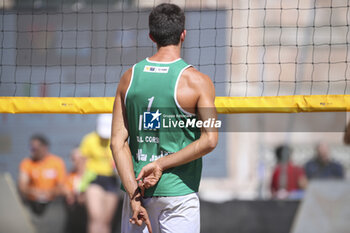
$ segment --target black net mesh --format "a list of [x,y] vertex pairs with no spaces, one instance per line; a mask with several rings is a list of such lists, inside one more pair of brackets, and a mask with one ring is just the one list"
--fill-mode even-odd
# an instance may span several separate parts
[[[226,1],[183,0],[175,2],[185,10],[186,18],[187,37],[183,47],[183,56],[186,61],[213,79],[218,96],[268,96],[310,94],[348,94],[349,71],[348,67],[349,55],[349,1],[341,0],[300,0],[296,1],[282,0],[248,0]],[[97,0],[93,1],[71,0],[54,1],[50,0],[30,0],[26,1],[4,0],[0,2],[1,11],[0,22],[0,96],[33,96],[78,97],[113,96],[122,73],[135,63],[151,55],[156,51],[156,47],[148,37],[148,15],[153,6],[166,1],[142,0]]]

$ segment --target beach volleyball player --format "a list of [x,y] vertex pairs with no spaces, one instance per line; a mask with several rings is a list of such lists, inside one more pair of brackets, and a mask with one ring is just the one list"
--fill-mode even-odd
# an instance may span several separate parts
[[[124,73],[117,89],[113,113],[111,148],[122,183],[125,192],[122,217],[122,233],[137,232],[200,233],[200,225],[199,201],[197,193],[201,177],[202,162],[201,157],[213,150],[217,146],[218,136],[217,129],[209,127],[199,127],[203,124],[197,124],[193,127],[194,122],[200,122],[216,119],[216,112],[214,104],[215,94],[214,85],[209,77],[201,73],[181,59],[181,48],[186,36],[184,12],[177,6],[173,4],[161,4],[154,8],[149,16],[150,39],[157,44],[157,52],[152,56],[136,64]],[[163,122],[168,122],[166,128]]]

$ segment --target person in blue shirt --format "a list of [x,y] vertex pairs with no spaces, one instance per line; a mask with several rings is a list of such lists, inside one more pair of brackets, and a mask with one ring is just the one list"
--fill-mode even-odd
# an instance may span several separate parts
[[339,163],[330,158],[329,148],[327,144],[324,142],[322,142],[317,145],[316,149],[317,153],[316,156],[305,164],[305,171],[307,178],[311,180],[314,179],[343,179],[344,177],[344,171],[343,166]]

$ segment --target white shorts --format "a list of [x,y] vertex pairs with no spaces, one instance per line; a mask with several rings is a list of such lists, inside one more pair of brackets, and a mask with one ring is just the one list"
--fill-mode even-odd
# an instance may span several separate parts
[[[200,208],[198,195],[197,192],[183,196],[165,197],[157,197],[143,198],[142,202],[148,213],[152,227],[153,233],[200,233]],[[148,230],[145,224],[138,226],[129,222],[129,220],[132,216],[132,211],[128,195],[125,192],[124,198],[122,214],[121,233],[148,233]]]

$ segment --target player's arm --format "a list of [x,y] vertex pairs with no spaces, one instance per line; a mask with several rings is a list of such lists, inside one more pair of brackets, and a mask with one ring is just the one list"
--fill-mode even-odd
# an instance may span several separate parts
[[130,75],[128,70],[123,76],[118,86],[113,109],[112,131],[111,136],[111,148],[118,172],[120,176],[124,187],[131,201],[134,198],[138,191],[138,187],[135,178],[133,167],[131,152],[128,143],[128,138],[129,136],[127,122],[125,109],[124,102],[125,89],[127,89],[128,78],[131,74]]
[[[139,182],[140,189],[152,187],[157,183],[161,176],[163,171],[170,168],[182,165],[197,159],[212,151],[216,147],[218,140],[218,132],[216,128],[201,128],[201,137],[198,139],[179,151],[170,155],[165,156],[143,167],[137,179]],[[214,102],[215,100],[215,89],[212,82],[208,76],[201,74],[200,80],[195,87],[196,93],[199,93],[197,104],[197,111],[199,118],[204,121],[211,118],[217,119],[217,114]]]
[[141,197],[135,177],[132,160],[132,156],[128,142],[129,133],[127,124],[126,111],[124,103],[124,99],[126,91],[128,87],[131,77],[131,69],[129,69],[122,77],[118,86],[114,103],[113,112],[112,126],[111,141],[111,148],[116,167],[120,177],[123,185],[126,191],[129,196],[131,206],[133,210],[133,217],[129,220],[133,223],[135,223],[140,226],[144,220],[151,233],[152,231],[149,219],[146,211],[141,205]]

